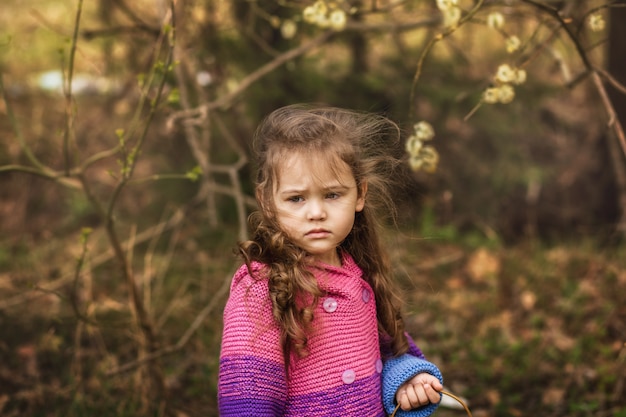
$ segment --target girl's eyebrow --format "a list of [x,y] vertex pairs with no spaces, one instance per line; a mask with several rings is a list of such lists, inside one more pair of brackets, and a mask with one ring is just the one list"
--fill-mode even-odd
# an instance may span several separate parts
[[353,188],[353,187],[337,183],[339,184],[336,184],[322,188],[326,191],[349,190],[347,189]]
[[280,192],[281,195],[298,194],[302,194],[306,191],[298,189],[288,189]]
[[[332,184],[328,186],[323,187],[322,190],[326,192],[328,191],[347,190],[354,187],[347,186],[340,183],[335,183],[337,184]],[[308,192],[308,188],[296,189],[298,188],[290,188],[280,192],[281,195],[296,194],[303,194]]]

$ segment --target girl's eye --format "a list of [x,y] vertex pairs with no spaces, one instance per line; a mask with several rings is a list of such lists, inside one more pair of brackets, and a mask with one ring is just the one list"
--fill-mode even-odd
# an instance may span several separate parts
[[305,199],[301,196],[292,196],[288,198],[287,201],[296,203],[301,202]]
[[327,194],[326,198],[331,199],[336,199],[340,197],[340,194],[338,193],[333,193],[335,192]]

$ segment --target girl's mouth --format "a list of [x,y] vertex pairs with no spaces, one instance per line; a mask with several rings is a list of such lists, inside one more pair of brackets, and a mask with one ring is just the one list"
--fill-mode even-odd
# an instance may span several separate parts
[[305,236],[311,238],[322,238],[326,237],[331,233],[327,230],[323,229],[314,229],[309,231],[308,231]]

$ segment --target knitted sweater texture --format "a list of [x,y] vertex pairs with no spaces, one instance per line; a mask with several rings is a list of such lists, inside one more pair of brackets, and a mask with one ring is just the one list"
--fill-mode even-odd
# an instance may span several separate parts
[[[385,361],[380,351],[375,299],[372,289],[362,277],[362,272],[349,255],[345,254],[342,267],[325,266],[313,271],[323,294],[314,311],[313,329],[308,341],[308,356],[301,358],[294,356],[290,359],[289,378],[286,377],[279,328],[273,317],[267,279],[263,279],[263,265],[258,263],[251,264],[251,271],[244,265],[236,273],[232,281],[230,295],[225,308],[218,389],[219,416],[313,417],[320,416],[370,416],[381,417],[393,411],[395,392],[404,382],[420,372],[428,372],[442,379],[436,366],[425,360],[422,353],[409,337],[410,354]],[[430,405],[419,409],[395,414],[399,416],[427,417],[437,406]]]

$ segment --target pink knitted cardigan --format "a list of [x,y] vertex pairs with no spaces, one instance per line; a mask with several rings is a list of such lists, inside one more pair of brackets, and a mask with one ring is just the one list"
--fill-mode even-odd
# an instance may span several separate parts
[[[313,330],[308,341],[309,354],[305,358],[291,357],[288,379],[285,374],[283,355],[280,343],[280,331],[273,317],[267,279],[262,278],[262,263],[251,264],[252,274],[244,264],[236,273],[232,281],[230,295],[225,308],[218,388],[218,401],[221,416],[384,416],[382,385],[383,359],[380,349],[374,293],[362,276],[362,272],[349,255],[345,254],[342,267],[327,266],[313,270],[323,294],[314,312]],[[413,367],[399,366],[399,381],[394,381],[388,395],[392,402],[395,390],[405,380],[424,370]],[[424,362],[422,353],[409,339],[414,360]]]

